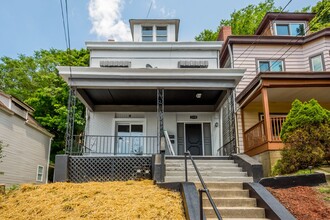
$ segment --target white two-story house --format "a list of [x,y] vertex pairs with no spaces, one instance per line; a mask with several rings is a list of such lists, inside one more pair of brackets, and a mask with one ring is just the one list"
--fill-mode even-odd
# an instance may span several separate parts
[[219,56],[222,48],[222,42],[179,42],[179,19],[131,19],[130,24],[133,42],[97,41],[89,41],[85,43],[90,52],[90,67],[58,67],[59,73],[72,88],[76,89],[78,98],[87,107],[85,133],[79,137],[79,147],[72,148],[69,153],[84,155],[147,155],[159,153],[159,137],[165,135],[168,146],[166,150],[168,154],[181,155],[188,149],[193,155],[218,155],[223,153],[223,146],[232,146],[232,151],[236,151],[236,140],[233,117],[233,91],[243,76],[245,69],[220,68]]

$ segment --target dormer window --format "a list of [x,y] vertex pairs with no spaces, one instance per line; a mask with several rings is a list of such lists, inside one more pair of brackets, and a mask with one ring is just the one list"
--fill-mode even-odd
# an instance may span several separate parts
[[304,36],[305,34],[305,24],[303,23],[276,23],[275,25],[276,35],[281,36]]
[[155,41],[160,42],[166,42],[167,40],[167,26],[142,26],[142,41],[145,42],[151,42]]
[[142,29],[142,41],[145,42],[152,42],[153,40],[153,26],[143,26]]
[[165,26],[157,26],[156,29],[156,41],[161,42],[166,42],[167,40],[167,27]]

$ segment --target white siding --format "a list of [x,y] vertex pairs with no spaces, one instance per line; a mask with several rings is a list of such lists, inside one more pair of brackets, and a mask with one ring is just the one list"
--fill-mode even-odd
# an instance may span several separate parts
[[218,51],[201,51],[195,50],[183,51],[172,51],[168,50],[162,51],[120,51],[93,50],[91,53],[91,58],[90,67],[100,67],[100,61],[104,60],[119,61],[131,61],[131,68],[146,68],[146,64],[149,64],[153,67],[168,69],[174,69],[178,68],[178,62],[185,60],[189,61],[191,60],[208,61],[209,66],[207,67],[214,69],[218,67]]
[[50,138],[35,129],[30,127],[25,124],[25,120],[15,115],[9,115],[0,110],[0,140],[9,145],[10,146],[4,148],[4,156],[3,161],[0,165],[0,171],[5,173],[4,175],[0,175],[0,183],[4,183],[8,185],[23,183],[41,183],[36,181],[37,173],[37,166],[40,165],[44,167],[43,174],[43,183],[45,183],[47,179],[47,174],[49,146]]

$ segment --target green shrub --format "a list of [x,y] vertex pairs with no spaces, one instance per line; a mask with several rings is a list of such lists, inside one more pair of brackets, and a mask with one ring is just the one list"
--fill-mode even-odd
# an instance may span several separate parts
[[283,125],[281,132],[281,138],[285,146],[281,153],[282,159],[277,162],[273,168],[272,173],[274,175],[291,173],[296,172],[301,169],[307,169],[309,165],[315,167],[321,164],[325,156],[325,152],[329,150],[330,146],[330,111],[322,108],[316,100],[313,99],[308,102],[303,103],[297,99],[292,103],[292,107]]

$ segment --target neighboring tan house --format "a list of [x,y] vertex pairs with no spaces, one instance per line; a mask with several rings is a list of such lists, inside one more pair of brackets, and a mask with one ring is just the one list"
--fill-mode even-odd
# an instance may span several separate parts
[[229,69],[219,68],[219,58],[222,42],[178,42],[179,26],[179,19],[132,19],[130,23],[133,42],[116,42],[111,40],[99,42],[86,42],[87,47],[90,51],[90,67],[58,67],[59,73],[69,85],[76,89],[79,100],[83,102],[87,110],[85,134],[78,143],[82,145],[78,148],[67,149],[67,153],[90,156],[101,155],[148,155],[159,153],[160,137],[165,130],[166,142],[170,147],[166,148],[167,154],[178,155],[183,155],[187,149],[194,155],[218,155],[223,146],[231,146],[232,150],[236,152],[233,110],[233,97],[232,92],[243,75],[245,69]]
[[29,106],[14,97],[1,92],[0,93],[0,139],[5,147],[3,149],[3,153],[4,157],[0,163],[0,184],[11,185],[25,183],[47,183],[50,150],[51,142],[53,135],[51,134],[34,120],[32,114],[34,110]]
[[[314,33],[309,32],[309,23],[315,15],[308,13],[267,13],[253,36],[229,36],[225,41],[220,56],[220,67],[245,68],[246,72],[236,89],[237,115],[239,143],[241,151],[253,157],[262,163],[264,168],[264,174],[268,175],[273,165],[280,157],[280,151],[283,147],[280,137],[282,124],[291,107],[291,103],[296,99],[307,101],[314,98],[325,108],[330,109],[330,27]],[[230,27],[225,27],[226,36],[230,35]]]

